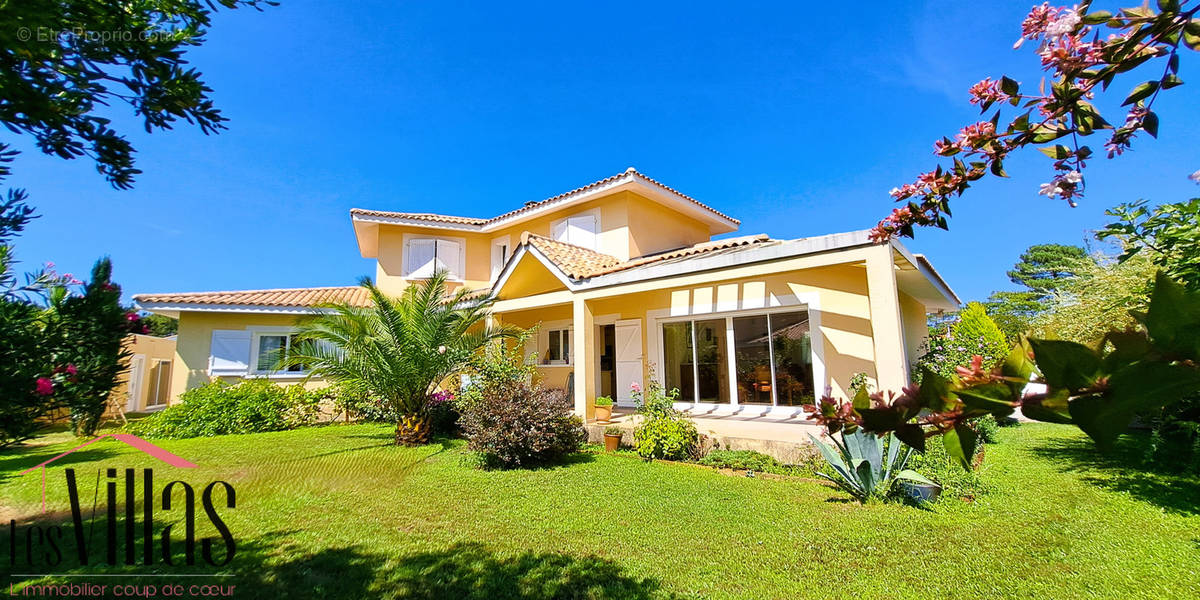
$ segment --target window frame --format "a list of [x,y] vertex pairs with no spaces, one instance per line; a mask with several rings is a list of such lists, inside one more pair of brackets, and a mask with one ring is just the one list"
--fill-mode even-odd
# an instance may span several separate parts
[[437,261],[437,241],[442,241],[458,244],[458,257],[457,264],[449,270],[448,281],[457,282],[464,282],[466,270],[466,255],[467,249],[466,238],[458,237],[408,233],[404,233],[402,237],[402,254],[401,258],[402,270],[402,278],[412,280],[425,280],[429,277],[414,275],[409,262],[410,243],[415,240],[434,240],[434,260]]
[[308,376],[309,372],[307,368],[296,371],[286,370],[282,371],[260,368],[259,364],[261,339],[265,337],[283,337],[285,341],[283,346],[285,354],[293,342],[293,338],[297,335],[297,329],[290,327],[256,327],[247,329],[251,330],[250,359],[246,377],[255,378],[300,378]]
[[[550,231],[550,237],[555,240],[585,248],[595,251],[600,251],[602,227],[601,213],[599,208],[595,208],[564,216],[551,222]],[[587,245],[578,243],[570,239],[570,219],[591,218],[594,228],[592,235],[592,245]],[[554,235],[554,231],[559,225],[563,226],[567,236],[567,240],[560,240]]]
[[[691,322],[693,339],[695,332],[695,321],[725,320],[727,331],[726,335],[729,396],[730,400],[726,402],[681,401],[677,403],[693,406],[720,407],[743,407],[747,409],[755,409],[789,411],[798,410],[797,406],[779,404],[777,394],[773,336],[768,334],[768,350],[772,384],[770,404],[742,403],[738,400],[736,384],[734,340],[733,320],[742,317],[765,316],[768,321],[768,332],[771,332],[770,315],[806,311],[809,324],[810,353],[809,358],[812,367],[813,387],[814,393],[821,388],[817,387],[824,375],[824,356],[819,344],[823,344],[823,336],[819,335],[819,309],[814,301],[798,304],[793,304],[763,308],[659,317],[655,319],[656,345],[655,351],[659,364],[665,364],[664,343],[664,325],[670,323]],[[655,374],[660,383],[665,385],[665,373]],[[693,388],[699,387],[698,377],[693,376]],[[693,341],[693,365],[697,350]],[[693,397],[698,398],[698,389],[693,389]]]
[[[546,330],[547,336],[546,355],[544,360],[546,365],[572,365],[572,356],[571,339],[573,332],[572,327],[561,327]],[[559,342],[560,357],[556,359],[550,357],[551,347],[550,340],[558,338]]]
[[493,239],[491,243],[491,280],[495,281],[502,271],[505,265],[512,255],[511,237],[506,235],[499,237]]

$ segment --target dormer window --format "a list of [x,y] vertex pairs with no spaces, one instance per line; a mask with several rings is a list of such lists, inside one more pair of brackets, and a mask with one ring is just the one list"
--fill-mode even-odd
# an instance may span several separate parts
[[572,216],[553,222],[551,228],[551,237],[556,240],[593,250],[597,250],[597,237],[599,226],[596,211]]
[[443,270],[448,271],[450,280],[461,280],[464,271],[463,258],[463,240],[450,238],[431,238],[413,237],[406,240],[405,248],[405,277],[412,279],[430,278],[436,270]]

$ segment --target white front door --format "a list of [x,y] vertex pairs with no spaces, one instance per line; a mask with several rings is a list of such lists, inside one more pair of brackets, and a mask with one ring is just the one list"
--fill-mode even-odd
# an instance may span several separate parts
[[144,376],[145,360],[145,355],[137,354],[131,358],[128,374],[128,383],[126,387],[128,396],[125,411],[128,412],[136,412],[138,409],[138,403],[140,399]]
[[642,324],[640,318],[631,320],[620,320],[615,323],[615,339],[616,401],[619,406],[634,407],[636,403],[631,393],[631,386],[636,383],[640,389],[643,384]]

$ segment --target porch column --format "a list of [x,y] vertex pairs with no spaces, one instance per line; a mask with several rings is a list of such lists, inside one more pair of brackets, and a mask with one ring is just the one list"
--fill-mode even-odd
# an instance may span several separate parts
[[870,248],[866,262],[868,290],[877,384],[880,390],[898,391],[908,383],[908,372],[894,263],[891,244],[884,244]]
[[573,303],[573,333],[571,341],[571,351],[574,373],[574,412],[586,421],[595,418],[595,361],[594,348],[595,344],[594,335],[595,324],[592,309],[582,298],[574,298]]

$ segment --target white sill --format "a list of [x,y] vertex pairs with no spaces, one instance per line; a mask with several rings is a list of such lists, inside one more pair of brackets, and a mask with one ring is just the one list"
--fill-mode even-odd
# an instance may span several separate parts
[[[402,279],[409,281],[426,281],[432,277],[422,277],[402,276]],[[454,283],[465,284],[466,280],[464,279],[453,277],[447,277],[446,281],[449,283]]]
[[248,379],[300,379],[308,376],[309,372],[256,372],[244,376]]
[[561,367],[572,368],[574,363],[543,363],[534,365],[539,368],[563,368]]

